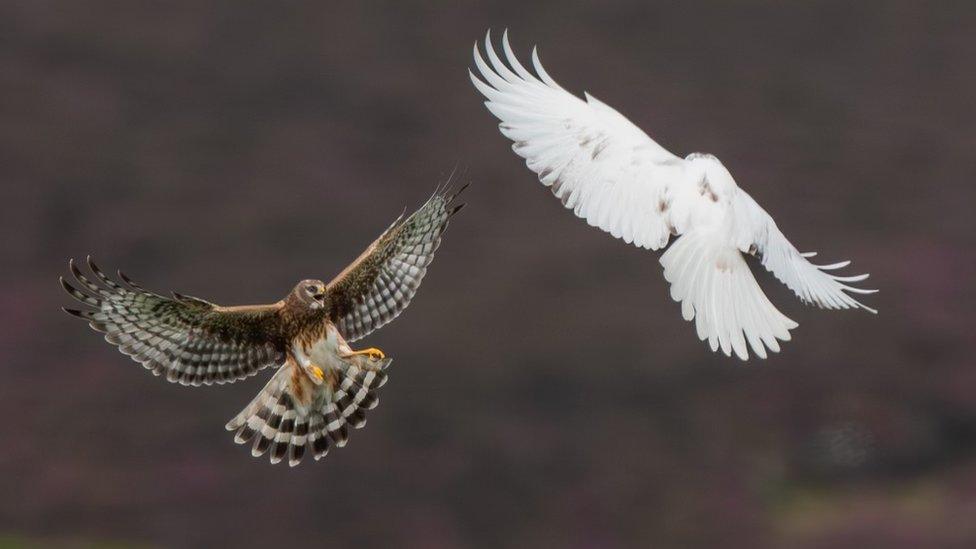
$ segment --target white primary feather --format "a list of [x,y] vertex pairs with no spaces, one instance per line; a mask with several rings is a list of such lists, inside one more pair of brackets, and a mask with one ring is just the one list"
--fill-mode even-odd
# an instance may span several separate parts
[[534,48],[532,58],[535,75],[518,62],[505,33],[501,43],[507,66],[492,46],[490,32],[485,41],[486,61],[475,43],[474,58],[480,77],[470,72],[472,83],[487,99],[486,106],[499,120],[502,134],[514,141],[513,150],[566,207],[591,224],[631,244],[653,250],[665,247],[672,235],[682,235],[661,258],[674,300],[681,302],[683,318],[696,321],[697,333],[714,349],[748,359],[747,343],[759,357],[766,358],[766,349],[779,352],[777,339],[786,341],[797,324],[778,311],[759,288],[741,252],[758,254],[764,267],[806,302],[833,309],[858,307],[875,312],[849,295],[875,292],[848,285],[868,278],[867,274],[843,278],[826,272],[846,266],[849,262],[818,266],[806,260],[814,254],[800,254],[780,232],[772,218],[737,185],[722,164],[712,156],[696,153],[682,159],[667,151],[617,111],[586,93],[584,101],[565,90],[546,73]]

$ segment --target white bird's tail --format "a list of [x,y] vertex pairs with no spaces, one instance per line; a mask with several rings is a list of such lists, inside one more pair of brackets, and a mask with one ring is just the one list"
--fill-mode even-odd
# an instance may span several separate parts
[[733,351],[742,361],[748,358],[746,342],[760,358],[767,358],[766,348],[778,353],[780,349],[777,339],[789,341],[791,337],[789,331],[799,325],[775,308],[760,288],[739,250],[707,232],[691,231],[679,237],[660,258],[665,278],[671,285],[671,297],[682,304],[682,316],[686,320],[696,319],[696,329],[700,340],[707,340],[713,352],[719,348],[729,357]]

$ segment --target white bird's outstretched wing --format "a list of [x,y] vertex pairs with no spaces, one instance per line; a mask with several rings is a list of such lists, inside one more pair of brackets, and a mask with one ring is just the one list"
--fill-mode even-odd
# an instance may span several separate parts
[[850,264],[849,260],[826,265],[816,265],[807,260],[817,252],[800,253],[778,228],[771,216],[746,193],[740,189],[737,194],[736,217],[748,217],[750,222],[739,225],[748,228],[748,233],[736,235],[743,243],[748,242],[743,249],[747,250],[753,245],[764,267],[789,288],[806,304],[814,304],[822,308],[831,309],[861,308],[872,313],[878,311],[861,303],[849,294],[873,294],[878,290],[857,288],[849,285],[867,279],[870,275],[836,276],[828,272],[846,267]]
[[666,245],[672,230],[667,211],[669,188],[686,180],[686,162],[664,149],[618,112],[588,94],[584,101],[566,91],[549,76],[533,50],[533,63],[537,76],[528,71],[517,59],[505,33],[502,40],[504,53],[511,68],[504,64],[494,49],[489,35],[484,42],[489,63],[485,61],[475,43],[474,59],[484,81],[472,72],[471,79],[475,86],[487,99],[486,106],[500,121],[499,128],[503,134],[514,142],[513,149],[565,205],[590,224],[630,243],[649,249],[659,249]]

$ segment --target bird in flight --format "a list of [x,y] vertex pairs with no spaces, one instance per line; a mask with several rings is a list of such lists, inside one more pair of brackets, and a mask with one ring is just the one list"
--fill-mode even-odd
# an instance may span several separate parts
[[708,341],[710,348],[747,360],[749,347],[762,358],[781,349],[777,340],[790,341],[790,331],[798,325],[779,311],[760,289],[742,254],[756,256],[762,265],[806,303],[830,309],[860,308],[876,313],[853,296],[876,292],[850,285],[865,280],[869,275],[839,276],[832,272],[847,266],[849,261],[820,265],[808,261],[816,253],[800,253],[785,237],[769,214],[735,182],[725,166],[711,154],[693,153],[682,159],[666,150],[617,111],[585,92],[585,101],[565,90],[543,68],[536,49],[532,54],[533,74],[520,63],[511,48],[506,31],[501,42],[507,66],[491,44],[490,32],[485,41],[486,63],[476,42],[473,55],[480,77],[469,71],[474,86],[485,96],[487,109],[498,118],[501,133],[514,142],[513,149],[568,210],[595,226],[633,245],[655,251],[665,247],[673,236],[678,237],[660,258],[673,300],[680,302],[683,319],[694,320],[699,339]]
[[226,425],[239,444],[251,443],[253,457],[269,453],[272,464],[286,459],[292,467],[301,462],[307,450],[317,461],[326,455],[331,445],[342,447],[347,443],[347,426],[360,429],[365,423],[365,412],[378,404],[375,391],[385,383],[391,359],[378,349],[352,350],[349,345],[391,321],[406,308],[417,291],[451,217],[463,207],[453,202],[464,187],[454,193],[438,191],[418,210],[404,220],[402,215],[350,265],[327,284],[317,280],[301,280],[283,300],[267,305],[221,306],[204,300],[176,293],[170,298],[146,290],[120,272],[121,284],[107,276],[88,258],[94,280],[83,274],[73,260],[68,263],[79,288],[61,278],[62,287],[75,299],[91,308],[86,310],[63,309],[104,334],[105,339],[158,376],[164,375],[168,381],[193,386],[230,383],[252,376],[266,367],[276,366],[278,370],[251,403]]

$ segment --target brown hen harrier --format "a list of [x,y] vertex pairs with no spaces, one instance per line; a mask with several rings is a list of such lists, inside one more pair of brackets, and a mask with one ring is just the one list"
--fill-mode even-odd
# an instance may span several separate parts
[[354,351],[347,345],[390,322],[405,309],[419,287],[451,216],[464,206],[451,204],[458,193],[438,192],[408,218],[399,217],[366,251],[327,285],[318,280],[301,280],[285,298],[273,304],[225,307],[174,292],[172,299],[147,291],[119,272],[123,285],[107,277],[89,258],[88,264],[96,280],[86,277],[72,261],[68,264],[81,289],[60,280],[68,294],[94,310],[63,310],[87,321],[95,330],[106,333],[104,338],[157,375],[165,375],[168,381],[194,386],[229,383],[248,377],[273,364],[279,369],[255,399],[225,426],[236,433],[235,441],[241,444],[252,442],[252,455],[260,456],[269,451],[272,464],[287,458],[292,467],[301,461],[307,448],[317,460],[326,455],[331,444],[341,447],[347,442],[347,424],[357,429],[365,424],[365,411],[378,405],[375,390],[384,384],[390,359],[376,348]]

